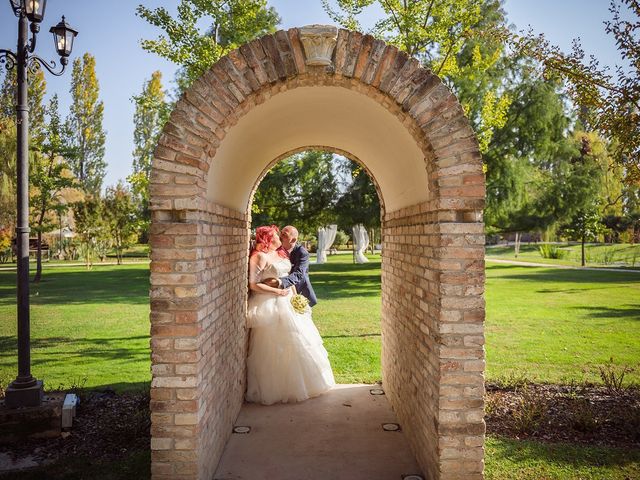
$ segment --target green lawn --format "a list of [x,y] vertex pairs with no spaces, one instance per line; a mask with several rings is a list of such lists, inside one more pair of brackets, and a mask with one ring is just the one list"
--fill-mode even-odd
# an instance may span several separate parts
[[[640,274],[522,267],[487,263],[487,379],[496,379],[515,372],[543,382],[589,379],[597,381],[595,368],[613,358],[616,363],[638,366],[640,358]],[[97,266],[89,272],[82,267],[46,268],[42,284],[32,287],[32,372],[50,388],[83,384],[87,387],[115,385],[117,389],[137,388],[149,381],[148,266],[143,264],[119,266]],[[339,382],[374,382],[380,379],[380,264],[378,255],[369,264],[353,265],[350,255],[335,255],[324,265],[312,265],[312,279],[320,301],[314,309],[314,318],[324,338]],[[15,375],[15,272],[2,271],[0,275],[0,377],[3,385]],[[640,381],[640,371],[635,371],[629,379]]]
[[372,261],[366,264],[353,264],[351,255],[328,256],[328,264],[311,266],[312,283],[320,302],[313,309],[314,320],[323,336],[326,348],[329,353],[337,383],[373,383],[381,379],[380,348],[381,343],[380,318],[381,305],[380,288],[380,256],[371,257]]
[[[42,282],[38,286],[31,284],[32,373],[38,378],[45,380],[45,388],[69,387],[75,385],[90,387],[112,385],[119,389],[139,388],[150,380],[148,264],[130,265],[119,266],[97,266],[89,272],[83,267],[45,268]],[[16,329],[15,272],[0,272],[0,379],[2,386],[15,377],[17,366],[15,339]]]
[[485,480],[628,480],[640,478],[640,450],[635,450],[581,446],[569,444],[550,444],[532,441],[507,439],[488,436],[485,443]]
[[[519,255],[515,258],[515,250],[513,245],[500,245],[487,247],[486,254],[488,258],[492,258],[521,261],[525,262],[544,263],[577,266],[581,266],[581,244],[555,244],[565,254],[562,259],[543,258],[540,252],[540,244],[531,244],[522,244]],[[588,267],[620,267],[640,269],[640,244],[587,244],[585,250],[585,259]]]
[[[514,266],[488,262],[486,290],[487,313],[486,326],[487,376],[490,380],[516,372],[541,382],[558,382],[583,379],[600,381],[596,374],[597,365],[606,363],[611,358],[617,363],[640,367],[640,273],[573,270]],[[628,380],[640,381],[640,371],[635,370]]]

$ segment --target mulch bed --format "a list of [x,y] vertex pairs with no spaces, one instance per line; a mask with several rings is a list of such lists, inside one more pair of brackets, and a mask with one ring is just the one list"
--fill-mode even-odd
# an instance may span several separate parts
[[[604,387],[548,385],[529,384],[515,388],[503,388],[497,385],[487,384],[486,413],[487,433],[517,439],[533,439],[551,443],[564,442],[594,446],[640,448],[640,389],[629,389],[616,393],[608,392]],[[16,444],[0,445],[0,452],[10,454],[14,459],[30,456],[42,464],[53,463],[69,458],[89,458],[94,464],[124,458],[136,451],[148,451],[150,447],[149,430],[149,397],[148,392],[117,394],[108,389],[100,392],[91,392],[82,396],[73,427],[64,437],[49,439],[31,439]]]
[[546,442],[564,442],[594,446],[633,448],[640,448],[640,388],[627,388],[613,393],[600,386],[577,386],[530,384],[507,389],[487,384],[486,413],[487,433],[517,439],[534,439]]
[[30,439],[8,445],[0,445],[0,452],[7,453],[15,459],[30,455],[40,463],[51,463],[68,458],[87,458],[96,463],[124,458],[134,451],[150,449],[150,433],[149,396],[147,392],[142,393],[118,394],[109,389],[98,392],[91,392],[81,396],[81,401],[77,409],[72,429],[61,437],[46,439]]

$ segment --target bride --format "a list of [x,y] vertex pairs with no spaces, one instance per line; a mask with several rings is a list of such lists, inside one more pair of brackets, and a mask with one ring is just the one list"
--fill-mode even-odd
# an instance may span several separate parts
[[296,312],[291,303],[291,297],[295,294],[293,287],[286,289],[275,288],[260,282],[268,278],[278,278],[288,275],[291,267],[287,252],[279,248],[281,244],[276,226],[263,226],[256,229],[256,245],[251,253],[249,265],[249,283],[250,293],[247,315],[248,326],[252,328],[247,363],[247,401],[268,405],[280,402],[284,403],[301,401],[324,393],[335,385],[334,377],[322,339],[312,320],[310,307],[303,314]]

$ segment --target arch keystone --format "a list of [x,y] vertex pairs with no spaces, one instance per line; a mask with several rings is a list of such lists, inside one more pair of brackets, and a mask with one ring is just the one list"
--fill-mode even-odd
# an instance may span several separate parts
[[336,27],[327,25],[310,25],[299,28],[299,33],[300,39],[304,47],[306,58],[306,65],[311,66],[332,66],[332,55],[337,41],[338,31]]

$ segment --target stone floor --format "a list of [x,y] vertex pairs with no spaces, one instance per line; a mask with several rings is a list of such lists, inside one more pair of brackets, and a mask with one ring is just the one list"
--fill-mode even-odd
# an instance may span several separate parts
[[370,389],[380,389],[378,385],[355,385],[341,384],[322,396],[299,403],[268,406],[244,404],[235,425],[251,427],[249,433],[233,433],[227,445],[213,480],[216,480],[415,480],[422,479],[420,470],[412,454],[402,431],[386,431],[382,424],[397,423],[396,417],[384,395],[372,395]]

